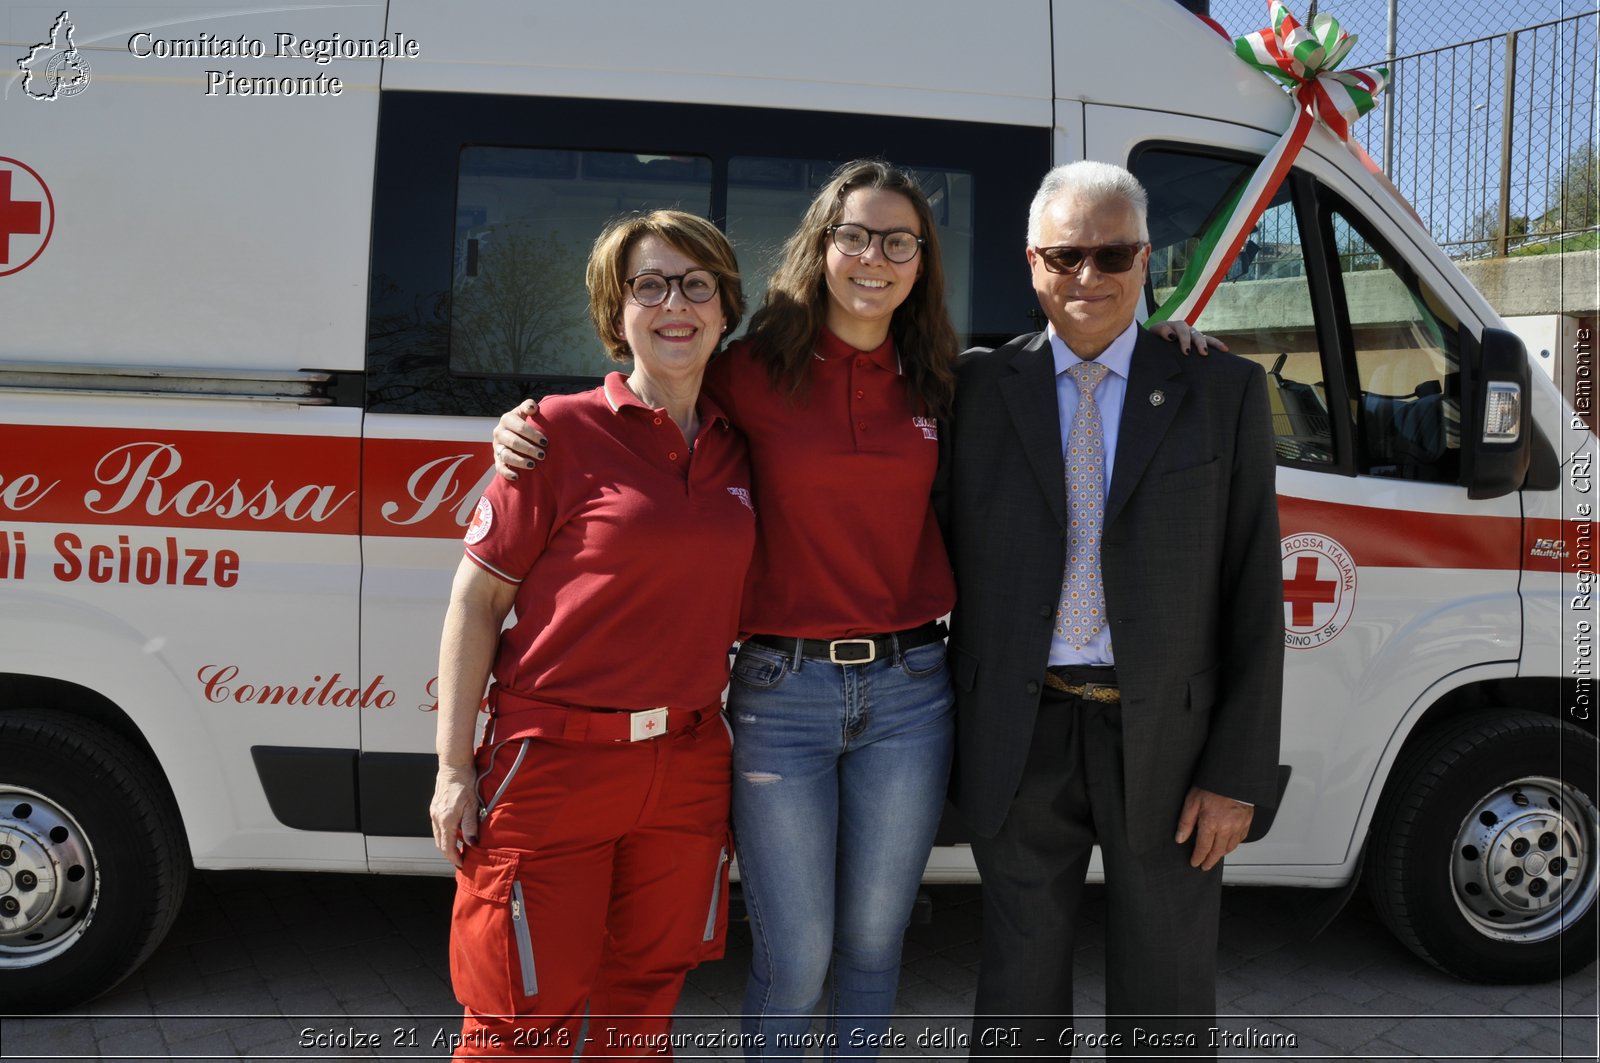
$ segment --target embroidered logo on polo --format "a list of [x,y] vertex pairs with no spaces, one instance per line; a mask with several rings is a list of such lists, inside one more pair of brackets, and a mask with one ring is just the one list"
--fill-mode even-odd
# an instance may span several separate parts
[[913,416],[912,421],[913,426],[921,429],[924,439],[938,441],[937,421],[935,418],[918,416]]
[[493,522],[492,507],[487,495],[479,498],[469,526],[465,534],[465,543],[469,545],[478,543],[488,534]]
[[750,492],[746,487],[727,487],[728,493],[739,499],[740,502],[748,509],[754,512],[754,507]]

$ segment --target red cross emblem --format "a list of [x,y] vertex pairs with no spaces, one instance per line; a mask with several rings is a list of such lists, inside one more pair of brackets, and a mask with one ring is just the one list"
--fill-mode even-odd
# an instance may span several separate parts
[[1354,558],[1344,546],[1325,534],[1314,532],[1299,532],[1285,536],[1282,541],[1282,585],[1285,610],[1285,647],[1293,649],[1312,649],[1326,644],[1335,638],[1351,620],[1355,604],[1358,569]]
[[0,157],[0,277],[20,271],[38,258],[53,233],[54,217],[53,200],[44,182],[34,170],[15,159]]
[[1319,558],[1301,555],[1297,557],[1294,579],[1284,581],[1284,600],[1292,606],[1291,625],[1295,627],[1310,627],[1314,622],[1314,607],[1318,604],[1332,604],[1337,601],[1337,581],[1318,579]]

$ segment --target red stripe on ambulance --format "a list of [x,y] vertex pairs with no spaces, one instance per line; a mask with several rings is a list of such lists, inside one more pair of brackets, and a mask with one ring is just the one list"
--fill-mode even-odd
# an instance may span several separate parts
[[1280,531],[1286,543],[1296,535],[1334,535],[1361,568],[1369,567],[1496,570],[1515,570],[1523,567],[1521,518],[1404,511],[1344,504],[1279,495]]
[[90,432],[80,428],[0,424],[0,521],[355,534],[358,529],[357,439],[302,436],[130,430]]

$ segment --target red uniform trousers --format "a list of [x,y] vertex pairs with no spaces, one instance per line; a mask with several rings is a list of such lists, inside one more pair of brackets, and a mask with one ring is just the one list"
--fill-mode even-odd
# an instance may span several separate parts
[[[570,1058],[581,1046],[587,1055],[658,1060],[665,1058],[672,1013],[688,971],[703,960],[722,956],[726,930],[731,736],[720,713],[651,741],[589,742],[537,737],[482,747],[478,755],[480,797],[491,809],[480,825],[479,844],[466,848],[464,868],[458,871],[451,940],[451,974],[455,994],[466,1010],[457,1060],[520,1055]],[[579,1038],[587,1008],[587,1042]]]

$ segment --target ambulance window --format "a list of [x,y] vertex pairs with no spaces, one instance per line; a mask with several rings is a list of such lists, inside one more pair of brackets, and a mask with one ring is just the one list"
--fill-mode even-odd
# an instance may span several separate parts
[[594,336],[584,281],[585,264],[594,239],[606,221],[622,212],[672,207],[706,216],[711,207],[712,165],[706,157],[499,147],[466,147],[460,151],[455,209],[455,244],[449,320],[449,367],[454,375],[599,377],[614,368]]
[[[1336,454],[1299,218],[1286,180],[1195,323],[1201,330],[1224,340],[1232,351],[1259,363],[1266,372],[1279,462],[1317,467],[1334,465]],[[1135,158],[1132,168],[1149,194],[1151,306],[1161,306],[1181,283],[1194,262],[1202,237],[1253,174],[1254,162],[1162,150],[1145,150]]]
[[[815,194],[835,169],[837,162],[771,157],[733,156],[728,165],[727,230],[739,258],[747,305],[752,311],[760,305],[772,273],[781,258],[783,245]],[[974,191],[973,175],[967,171],[908,167],[918,180],[929,201],[938,229],[946,286],[946,302],[957,333],[964,336],[971,333]]]
[[1337,255],[1359,388],[1356,406],[1358,471],[1366,474],[1429,481],[1456,481],[1460,471],[1460,423],[1459,322],[1406,268],[1395,269],[1395,259],[1380,250],[1358,227],[1354,217],[1335,209],[1330,212],[1333,244]]

